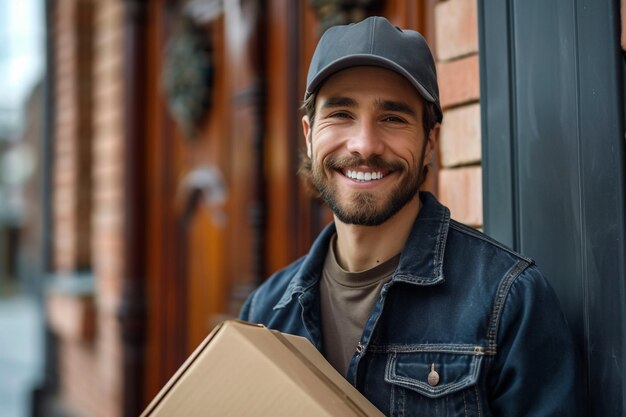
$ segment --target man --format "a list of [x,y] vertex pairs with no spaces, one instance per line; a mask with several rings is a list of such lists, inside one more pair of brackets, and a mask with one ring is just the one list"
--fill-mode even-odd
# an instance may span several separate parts
[[382,17],[373,17],[356,24],[331,28],[324,34],[314,54],[307,79],[306,114],[302,120],[307,147],[311,180],[333,212],[335,221],[321,233],[306,256],[276,274],[251,295],[242,309],[241,319],[261,323],[278,330],[307,337],[342,374],[385,414],[396,416],[578,416],[577,375],[573,345],[555,295],[532,261],[511,251],[477,231],[450,219],[449,212],[429,193],[417,193],[433,156],[442,115],[433,57],[424,39],[417,32],[397,29]]

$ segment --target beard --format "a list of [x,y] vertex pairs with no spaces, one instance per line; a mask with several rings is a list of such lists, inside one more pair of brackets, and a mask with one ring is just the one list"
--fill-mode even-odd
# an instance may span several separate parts
[[[331,156],[325,159],[322,164],[313,164],[311,178],[321,197],[328,205],[336,217],[343,223],[365,226],[377,226],[384,223],[399,211],[410,201],[415,197],[424,179],[423,159],[424,153],[423,151],[416,169],[407,168],[398,162],[387,162],[378,156],[367,159],[356,157],[350,157],[342,159],[338,159]],[[336,171],[338,175],[342,175],[338,170],[354,166],[366,166],[373,169],[380,169],[398,174],[401,178],[401,182],[389,190],[383,195],[377,195],[368,191],[355,191],[348,194],[340,195],[336,187],[324,173]]]

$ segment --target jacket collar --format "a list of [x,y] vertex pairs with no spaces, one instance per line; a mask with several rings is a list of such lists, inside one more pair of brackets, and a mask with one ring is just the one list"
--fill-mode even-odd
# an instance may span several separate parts
[[[410,233],[406,244],[401,254],[398,267],[392,278],[392,282],[405,282],[417,285],[434,285],[444,281],[443,270],[443,260],[450,221],[450,214],[448,209],[442,205],[429,192],[420,192],[419,196],[421,200],[422,206]],[[273,309],[281,308],[290,302],[294,294],[303,292],[317,284],[320,278],[330,239],[336,232],[335,223],[330,223],[318,236],[280,300]]]
[[450,222],[450,211],[438,202],[432,194],[425,192],[419,192],[422,206],[402,252],[398,267],[392,279],[394,281],[401,281],[419,285],[432,285],[443,282],[443,264],[446,241]]

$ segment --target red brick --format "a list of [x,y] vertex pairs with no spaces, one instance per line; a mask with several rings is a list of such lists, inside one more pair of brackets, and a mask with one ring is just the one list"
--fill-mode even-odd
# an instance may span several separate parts
[[[101,72],[96,73],[96,80],[103,84],[95,87],[93,98],[97,101],[109,105],[115,105],[115,107],[109,108],[109,112],[114,111],[119,112],[121,103],[119,101],[123,93],[123,84],[121,66],[117,63],[108,67],[100,67]],[[116,62],[119,57],[115,57]],[[119,76],[114,76],[116,74]]]
[[477,103],[472,105],[455,108],[444,112],[444,117],[440,134],[440,159],[442,167],[446,168],[456,166],[473,164],[481,161],[481,134],[480,105]]
[[[119,119],[101,119],[102,125],[95,124],[95,130],[97,133],[96,140],[93,147],[96,158],[100,153],[117,155],[121,158],[124,151],[124,144],[120,139],[121,135],[120,126],[117,126]],[[116,123],[112,126],[111,126],[112,122]]]
[[[55,247],[57,255],[61,256],[65,254],[72,254],[74,246],[73,241],[73,234],[68,233],[64,235],[58,234],[54,236]],[[59,226],[63,226],[63,224],[59,222]],[[70,223],[69,226],[73,226],[73,223]],[[61,228],[61,232],[63,231]]]
[[90,296],[78,296],[66,295],[58,293],[50,293],[47,297],[46,304],[47,316],[51,327],[56,335],[66,339],[80,341],[91,341],[95,333],[95,314],[93,298]]
[[74,261],[73,252],[64,252],[57,250],[54,254],[53,264],[56,271],[62,273],[70,273],[73,269],[74,265]]
[[121,229],[124,225],[124,217],[122,214],[122,200],[98,200],[98,204],[104,207],[95,212],[93,220],[94,220],[93,226],[96,232],[98,232],[98,236],[105,231],[113,233],[121,232]]
[[[76,153],[72,143],[68,143],[62,153],[55,152],[55,169],[54,176],[55,180],[58,178],[65,178],[69,174],[74,178],[74,171],[76,164],[75,157]],[[61,143],[57,141],[57,149],[60,147]]]
[[439,61],[444,61],[477,52],[478,46],[477,0],[447,0],[436,4],[435,11],[436,48]]
[[121,298],[122,286],[121,279],[115,278],[112,276],[108,276],[103,271],[98,273],[103,275],[98,287],[99,302],[100,301],[104,303],[113,307],[118,306]]
[[452,169],[444,169],[440,170],[439,183],[439,191],[438,195],[441,202],[449,208],[451,212],[451,216],[455,219],[471,226],[478,227],[482,226],[483,221],[482,204],[482,171],[480,166],[474,166]]
[[[121,372],[122,356],[119,322],[116,316],[116,312],[118,307],[118,303],[110,308],[103,308],[99,309],[99,317],[98,326],[101,330],[98,348],[98,360],[97,369],[102,382],[101,386],[107,396],[113,400],[117,400],[117,404],[122,404],[117,397],[123,384]],[[121,366],[111,366],[112,363],[117,363]]]
[[[67,377],[61,379],[61,393],[66,407],[73,411],[72,415],[99,417],[121,416],[120,402],[111,395],[104,395],[101,374],[95,369],[100,349],[95,349],[90,346],[72,341],[61,341],[59,346],[60,374]],[[120,369],[119,365],[112,368]],[[116,388],[120,389],[121,384]]]
[[121,27],[123,18],[123,3],[119,0],[110,1],[101,1],[101,7],[99,7],[95,20],[95,25],[100,28],[111,30],[117,27]]
[[478,54],[474,54],[467,57],[457,60],[445,62],[438,64],[438,78],[440,90],[440,101],[443,109],[478,100],[480,95],[479,68]]
[[[96,25],[99,30],[95,39],[95,47],[99,50],[105,50],[109,52],[113,51],[118,52],[114,49],[111,49],[111,45],[122,45],[124,40],[124,32],[121,28],[117,28],[108,26],[100,25]],[[119,22],[123,22],[123,19],[120,19]]]
[[[117,298],[121,297],[121,274],[123,266],[121,261],[117,260],[123,255],[123,251],[119,249],[117,257],[111,255],[107,257],[96,257],[94,265],[95,266],[94,270],[97,274],[99,278],[98,285],[98,293],[99,297],[109,296],[113,296]],[[101,249],[104,250],[109,250],[110,253],[110,249]]]
[[[55,261],[59,268],[71,272],[88,248],[92,248],[89,261],[96,276],[96,282],[106,288],[106,294],[98,294],[97,324],[94,345],[73,342],[75,329],[81,327],[73,321],[80,317],[79,313],[68,313],[60,320],[58,310],[69,310],[77,305],[75,301],[62,300],[56,313],[57,329],[66,328],[60,339],[60,375],[63,401],[80,414],[100,417],[121,415],[121,390],[122,364],[120,354],[119,330],[115,314],[120,291],[121,260],[123,252],[123,208],[121,194],[123,171],[122,103],[123,29],[123,2],[119,0],[58,0],[56,4],[55,27],[57,53],[59,68],[55,78],[55,99],[60,112],[55,121],[55,131],[59,140],[58,155],[68,161],[56,166],[64,171],[55,176],[59,186],[58,193],[62,197],[55,205],[54,222],[61,230],[55,230]],[[83,46],[93,47],[92,51],[78,48],[80,42],[86,43],[93,30],[93,42]],[[103,311],[101,304],[113,305],[115,301],[115,308]],[[91,108],[85,107],[82,100],[93,100]],[[88,168],[82,165],[92,160]],[[89,237],[86,230],[93,230]],[[87,169],[90,175],[82,175]]]
[[[68,118],[68,122],[73,121],[76,116],[76,112],[74,107],[75,101],[72,94],[73,90],[72,88],[67,88],[65,89],[57,89],[56,93],[58,98],[56,103],[59,107],[58,111],[60,116],[64,116]],[[57,83],[61,81],[58,79]]]
[[118,82],[122,82],[123,71],[122,73],[123,55],[117,53],[123,45],[120,43],[107,43],[103,45],[108,49],[103,49],[95,67],[94,71],[97,76],[102,76],[102,74],[117,75]]
[[[88,45],[91,30],[81,32],[80,28],[91,28],[90,17],[94,3],[89,0],[62,0],[56,5],[55,18],[55,54],[59,68],[55,73],[54,90],[57,112],[55,122],[56,143],[55,154],[55,186],[54,223],[57,247],[54,248],[56,264],[65,271],[70,272],[78,268],[90,266],[90,255],[89,237],[91,218],[91,176],[84,174],[89,172],[91,156],[91,111],[90,102],[92,70],[91,53],[80,46]],[[71,221],[60,221],[61,218],[71,218]]]

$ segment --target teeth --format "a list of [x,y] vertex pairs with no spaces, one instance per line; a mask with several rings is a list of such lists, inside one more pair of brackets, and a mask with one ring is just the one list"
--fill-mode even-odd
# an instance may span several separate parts
[[363,182],[374,180],[378,180],[383,178],[383,174],[380,172],[359,172],[357,171],[349,170],[347,171],[346,172],[346,176],[352,179],[355,179],[361,181],[365,181]]

